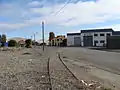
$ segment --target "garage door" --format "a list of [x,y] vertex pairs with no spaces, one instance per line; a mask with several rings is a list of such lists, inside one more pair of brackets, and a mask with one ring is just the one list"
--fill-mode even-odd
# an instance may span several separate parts
[[91,36],[84,36],[83,39],[84,46],[93,46],[93,37]]
[[80,37],[74,37],[74,45],[76,46],[80,46]]

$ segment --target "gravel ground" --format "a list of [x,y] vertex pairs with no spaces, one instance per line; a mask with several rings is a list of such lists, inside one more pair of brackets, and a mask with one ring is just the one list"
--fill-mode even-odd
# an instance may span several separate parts
[[50,84],[48,75],[47,64],[48,57],[45,57],[41,55],[42,54],[36,52],[35,50],[31,49],[22,49],[22,50],[11,52],[10,50],[6,51],[1,51],[0,54],[0,90],[47,90],[51,87]]
[[[79,59],[88,60],[84,56],[86,55],[82,54],[86,52],[87,51],[81,51],[81,52],[77,49],[78,50],[71,48],[73,49],[67,48],[49,47],[45,47],[45,51],[43,53],[41,47],[35,47],[37,48],[29,49],[21,48],[17,49],[13,48],[15,49],[7,48],[9,49],[0,49],[0,90],[50,90],[51,86],[52,86],[52,90],[105,90],[103,89],[89,89],[82,83],[84,83],[83,78],[88,76],[89,80],[91,80],[91,78],[88,74],[89,70],[91,71],[91,73],[97,72],[99,75],[98,71],[100,71],[102,74],[103,72],[97,69],[95,69],[92,67],[86,67],[82,61],[78,60]],[[66,68],[60,60],[58,56],[59,51],[61,53],[64,51],[62,58],[65,63],[70,70],[70,71]],[[79,78],[79,80],[78,80],[75,78],[73,76],[70,72],[71,71],[76,74],[77,78]],[[48,65],[48,58],[50,58],[49,68],[50,72],[50,76],[49,78]],[[91,52],[87,52],[87,56],[90,56]],[[88,73],[84,73],[85,70]],[[110,76],[111,80],[113,79]],[[75,59],[76,57],[77,59],[77,60]],[[66,59],[67,57],[67,61]],[[82,79],[81,77],[82,75]]]
[[59,59],[57,54],[55,53],[54,52],[53,57],[51,54],[50,61],[50,71],[52,86],[53,90],[85,90],[81,83],[73,77],[73,76],[66,68],[61,62]]

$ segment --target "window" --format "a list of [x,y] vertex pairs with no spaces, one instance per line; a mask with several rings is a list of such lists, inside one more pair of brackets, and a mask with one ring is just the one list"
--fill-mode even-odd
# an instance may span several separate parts
[[94,46],[97,46],[98,41],[96,39],[94,42]]
[[105,41],[103,40],[101,40],[100,43],[105,43]]
[[100,36],[104,36],[104,34],[100,34]]
[[94,43],[98,43],[98,41],[94,41]]
[[98,34],[94,34],[94,36],[98,36]]
[[59,39],[56,40],[59,41]]
[[107,33],[107,36],[111,36],[111,34],[109,33]]

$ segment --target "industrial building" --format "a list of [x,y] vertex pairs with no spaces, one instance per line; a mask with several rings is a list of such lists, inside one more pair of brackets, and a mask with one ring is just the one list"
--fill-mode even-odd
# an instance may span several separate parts
[[117,32],[110,28],[106,29],[97,29],[85,30],[81,30],[81,32],[79,33],[67,33],[67,46],[84,46],[88,47],[97,46],[101,46],[99,47],[106,45],[107,43],[107,37],[120,35],[120,32]]
[[81,39],[82,43],[81,41],[81,46],[102,46],[107,43],[107,36],[112,36],[112,34],[113,30],[111,29],[95,29],[93,30],[81,30]]
[[80,37],[80,33],[67,33],[67,46],[80,46],[81,44],[81,42],[80,39],[81,41]]

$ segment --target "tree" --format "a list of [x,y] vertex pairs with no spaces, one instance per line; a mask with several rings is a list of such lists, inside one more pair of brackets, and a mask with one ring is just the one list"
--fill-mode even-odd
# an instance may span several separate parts
[[4,34],[2,34],[1,41],[2,45],[0,46],[4,46],[4,43],[6,43],[6,35]]
[[55,36],[54,32],[50,32],[49,35],[49,41],[51,41],[51,39],[55,38]]
[[9,42],[8,40],[8,45],[9,47],[13,47],[17,46],[17,42],[14,40],[10,40]]
[[1,37],[2,37],[0,34],[0,47],[2,45],[1,41]]
[[63,42],[63,46],[67,46],[67,39],[64,39]]
[[25,41],[26,45],[27,48],[31,48],[32,43],[31,39],[28,39]]
[[2,36],[0,34],[0,42],[1,44],[1,40]]

